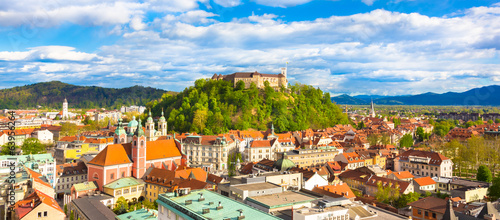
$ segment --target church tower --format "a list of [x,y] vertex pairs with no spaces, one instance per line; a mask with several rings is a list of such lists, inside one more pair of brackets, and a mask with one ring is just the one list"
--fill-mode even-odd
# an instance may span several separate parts
[[159,120],[158,126],[158,130],[161,131],[161,136],[166,136],[167,134],[167,123],[165,119],[163,110],[162,108],[162,113],[161,113],[162,115]]
[[68,103],[66,98],[65,97],[63,104],[62,115],[62,119],[69,119],[68,110]]
[[138,178],[143,178],[141,177],[145,174],[146,168],[146,138],[141,124],[141,120],[139,119],[137,126],[137,128],[134,134],[132,142],[132,158],[133,162],[132,169],[132,176]]
[[373,100],[371,100],[371,111],[370,116],[372,117],[376,117],[376,113],[375,113]]
[[127,139],[127,134],[122,124],[122,119],[120,118],[118,122],[118,126],[115,131],[114,138],[114,143],[117,144],[122,144],[126,143]]
[[154,122],[151,116],[151,112],[149,109],[149,116],[145,125],[146,127],[146,136],[148,141],[153,141],[153,140],[155,136]]

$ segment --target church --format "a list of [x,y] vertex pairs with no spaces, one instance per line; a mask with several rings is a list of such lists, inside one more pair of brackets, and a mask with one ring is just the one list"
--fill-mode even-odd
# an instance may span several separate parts
[[288,84],[287,77],[287,68],[281,68],[281,74],[267,74],[256,72],[258,71],[252,72],[238,72],[228,75],[214,74],[211,79],[214,80],[223,80],[231,82],[235,88],[239,81],[243,81],[245,84],[245,88],[250,88],[251,83],[253,83],[259,88],[264,88],[264,82],[269,82],[269,85],[274,88],[278,88],[282,87],[287,88]]
[[[128,123],[127,133],[120,120],[114,134],[114,144],[109,145],[98,154],[91,160],[87,163],[88,171],[88,181],[94,181],[98,184],[99,190],[103,190],[103,186],[119,178],[130,177],[141,178],[145,173],[147,168],[152,167],[160,168],[170,170],[174,170],[179,166],[186,165],[187,157],[182,154],[182,147],[180,143],[174,139],[167,139],[159,140],[155,139],[154,123],[150,113],[146,123],[146,129],[143,129],[140,118],[138,122],[134,119]],[[166,122],[163,114],[159,121],[159,134],[166,135]]]

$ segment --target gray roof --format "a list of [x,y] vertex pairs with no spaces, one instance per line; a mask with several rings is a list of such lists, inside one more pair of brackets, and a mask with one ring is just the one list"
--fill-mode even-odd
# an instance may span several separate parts
[[111,220],[115,220],[115,213],[110,209],[100,202],[100,200],[101,200],[99,196],[95,197],[86,197],[73,200],[72,202],[87,218],[88,219]]

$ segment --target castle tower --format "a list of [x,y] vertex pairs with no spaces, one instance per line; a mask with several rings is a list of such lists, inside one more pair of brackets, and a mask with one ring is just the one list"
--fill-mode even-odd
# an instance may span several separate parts
[[132,176],[138,178],[143,178],[141,177],[145,174],[146,168],[146,138],[144,134],[144,131],[141,124],[141,120],[139,119],[137,126],[137,128],[134,134],[132,142],[132,158],[133,162],[132,169]]
[[127,139],[127,134],[124,128],[123,129],[122,121],[121,117],[118,122],[118,126],[115,131],[114,136],[114,143],[117,144],[122,144],[126,143]]
[[63,104],[62,115],[62,119],[67,119],[69,118],[68,111],[68,103],[66,98],[65,97]]
[[153,141],[155,134],[154,124],[153,120],[151,116],[151,111],[149,111],[149,116],[145,125],[146,127],[146,136],[148,141]]
[[376,117],[376,113],[375,113],[373,100],[371,100],[371,111],[370,116],[372,117]]
[[162,113],[161,113],[162,115],[159,120],[158,126],[158,130],[161,131],[161,136],[166,136],[167,134],[167,123],[165,119],[163,110],[162,108]]

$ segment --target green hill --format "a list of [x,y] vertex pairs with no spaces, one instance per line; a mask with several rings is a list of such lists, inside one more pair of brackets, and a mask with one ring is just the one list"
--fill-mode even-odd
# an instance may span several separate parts
[[0,109],[4,109],[33,108],[39,105],[43,107],[57,108],[61,108],[64,98],[67,98],[70,108],[101,108],[120,107],[123,105],[144,105],[150,101],[155,99],[159,99],[166,91],[149,87],[135,86],[127,88],[118,89],[110,88],[105,88],[94,86],[77,86],[56,81],[51,81],[16,87],[0,90]]
[[226,132],[230,129],[245,129],[252,128],[260,130],[267,130],[273,122],[276,132],[301,130],[309,128],[325,128],[341,123],[348,123],[348,120],[339,107],[331,102],[329,93],[323,93],[320,89],[316,89],[311,86],[295,84],[285,91],[276,91],[267,85],[265,89],[259,89],[253,84],[248,90],[240,83],[234,88],[229,82],[204,79],[198,79],[195,84],[176,95],[165,95],[160,102],[149,103],[154,115],[158,116],[163,108],[168,121],[169,129],[178,132],[201,132],[208,135]]

